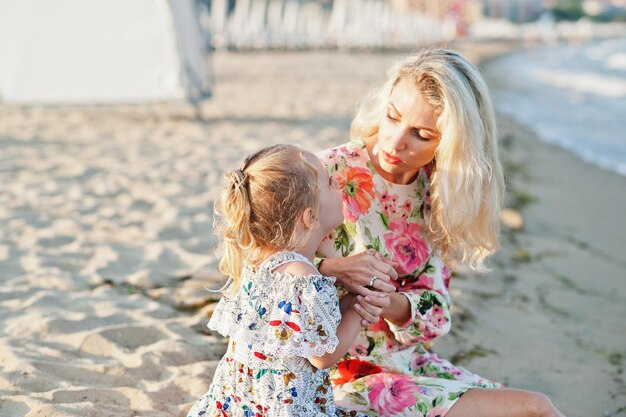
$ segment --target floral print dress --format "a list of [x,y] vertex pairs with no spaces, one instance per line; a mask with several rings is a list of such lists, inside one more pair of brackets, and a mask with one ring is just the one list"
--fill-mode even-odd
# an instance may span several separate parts
[[361,332],[342,361],[330,370],[336,403],[372,416],[444,416],[462,394],[473,387],[498,388],[499,384],[485,379],[447,361],[428,351],[424,345],[450,332],[451,323],[448,284],[451,274],[433,248],[425,232],[424,217],[429,211],[429,174],[424,167],[420,170],[415,181],[408,185],[393,184],[378,175],[371,162],[363,141],[357,140],[318,154],[328,171],[339,183],[343,191],[344,223],[323,241],[318,254],[322,257],[343,257],[372,248],[397,263],[398,280],[394,283],[398,291],[407,297],[411,306],[411,319],[399,326],[382,319]]
[[243,270],[239,291],[233,296],[228,289],[216,307],[208,324],[209,328],[230,337],[227,352],[218,364],[209,390],[197,401],[188,414],[189,417],[203,416],[263,417],[364,416],[356,411],[351,412],[335,406],[328,369],[317,369],[306,358],[334,351],[339,342],[336,333],[341,317],[335,279],[317,274],[297,275],[274,271],[279,265],[295,261],[310,262],[303,256],[293,252],[280,252],[273,255],[257,267],[246,266]]

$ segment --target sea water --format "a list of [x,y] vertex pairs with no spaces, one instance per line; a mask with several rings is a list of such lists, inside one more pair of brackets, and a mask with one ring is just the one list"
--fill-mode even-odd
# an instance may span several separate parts
[[511,117],[532,129],[543,140],[569,150],[589,162],[626,176],[626,38],[589,41],[578,44],[565,44],[528,48],[496,59],[486,63],[484,70],[489,80],[496,110]]

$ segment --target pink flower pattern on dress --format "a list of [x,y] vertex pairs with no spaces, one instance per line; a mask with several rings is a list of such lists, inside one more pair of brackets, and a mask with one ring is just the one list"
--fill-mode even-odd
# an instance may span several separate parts
[[387,218],[394,218],[399,214],[399,209],[397,206],[398,194],[391,194],[384,192],[380,195],[382,206],[382,210]]
[[411,364],[411,368],[413,369],[417,369],[425,367],[429,362],[428,356],[424,355],[415,355],[412,359]]
[[433,290],[435,285],[435,278],[424,273],[419,275],[417,281],[409,282],[405,285],[404,290],[411,289],[420,289]]
[[419,388],[409,377],[393,374],[377,374],[367,378],[367,385],[370,390],[368,396],[372,408],[381,416],[393,416],[401,413],[404,409],[414,405],[416,401],[416,397],[419,392]]
[[406,275],[413,272],[423,265],[429,256],[429,248],[421,237],[421,229],[417,223],[407,223],[403,218],[397,218],[389,223],[390,232],[384,235],[384,240],[386,245],[392,256],[399,264],[397,268],[399,275]]
[[449,269],[444,265],[442,268],[441,273],[441,274],[445,288],[448,289],[449,287],[449,283],[452,275]]
[[349,148],[345,147],[340,149],[345,156],[347,160],[352,161],[358,161],[363,160],[366,154],[366,153],[365,149],[353,148]]
[[406,219],[407,218],[410,216],[413,208],[413,205],[411,201],[407,199],[402,205],[401,208],[401,216]]
[[349,350],[350,355],[355,356],[367,356],[367,348],[369,343],[365,334],[363,333],[359,333],[352,344]]
[[330,151],[330,152],[327,156],[326,163],[329,164],[335,164],[339,162],[341,157],[341,154],[340,154],[338,149],[334,149]]

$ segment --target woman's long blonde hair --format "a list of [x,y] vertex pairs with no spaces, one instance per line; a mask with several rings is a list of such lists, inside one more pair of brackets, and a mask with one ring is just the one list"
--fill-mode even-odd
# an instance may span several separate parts
[[311,208],[317,213],[319,202],[319,194],[318,171],[311,161],[316,156],[293,145],[275,145],[263,149],[247,157],[241,168],[226,174],[227,184],[220,191],[215,202],[215,214],[214,229],[221,241],[222,256],[219,263],[219,270],[233,279],[232,292],[238,291],[243,264],[255,265],[261,262],[268,251],[293,250],[304,243],[308,234],[296,233],[300,215],[306,208]]
[[377,135],[381,117],[384,113],[393,87],[402,79],[411,79],[429,103],[436,109],[437,127],[441,134],[441,140],[435,153],[435,168],[431,176],[431,211],[426,220],[429,236],[435,246],[441,250],[444,260],[453,265],[465,265],[476,271],[485,271],[484,259],[499,249],[500,213],[503,204],[505,189],[501,165],[499,161],[495,117],[487,87],[479,71],[457,52],[443,49],[429,49],[399,61],[389,70],[387,83],[372,92],[360,106],[351,128],[351,137],[365,139]]

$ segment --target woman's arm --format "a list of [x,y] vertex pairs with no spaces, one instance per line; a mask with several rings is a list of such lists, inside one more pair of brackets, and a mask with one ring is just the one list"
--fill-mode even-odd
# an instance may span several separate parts
[[389,303],[383,310],[381,314],[383,318],[396,325],[400,326],[406,323],[411,317],[412,312],[411,309],[411,305],[407,296],[402,293],[391,293],[389,296]]
[[383,297],[369,296],[358,298],[358,302],[366,309],[379,308],[383,310],[379,315],[390,323],[390,330],[394,333],[396,340],[404,344],[416,344],[431,341],[448,333],[450,326],[450,315],[448,303],[442,295],[434,291],[421,289],[403,292],[387,294]]
[[[389,311],[383,312],[383,316],[387,319],[390,324],[390,329],[394,334],[396,339],[401,343],[410,345],[428,342],[438,338],[448,333],[451,326],[451,321],[449,303],[446,297],[437,291],[424,289],[415,289],[394,294],[403,305],[409,304],[407,316],[394,315],[393,311]],[[392,305],[389,310],[395,310]],[[399,299],[403,296],[404,300]]]

